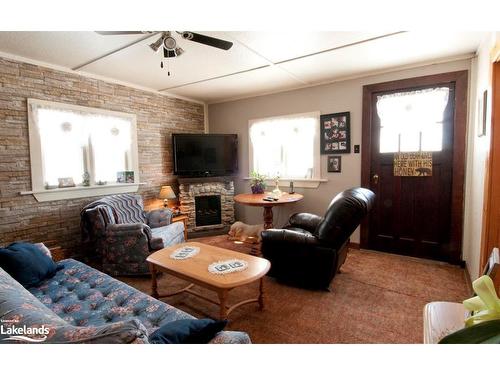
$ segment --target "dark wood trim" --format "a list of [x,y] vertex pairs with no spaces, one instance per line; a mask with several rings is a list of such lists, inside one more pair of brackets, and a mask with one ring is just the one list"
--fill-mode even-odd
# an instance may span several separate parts
[[[361,180],[361,186],[363,187],[370,188],[371,156],[371,151],[372,125],[371,127],[372,110],[371,99],[373,90],[377,88],[373,85],[363,86],[363,98],[362,102],[363,107],[362,118],[362,133],[361,156],[362,161]],[[367,248],[369,233],[369,216],[367,215],[361,224],[360,231],[360,247]]]
[[[468,70],[452,72],[387,82],[363,86],[362,144],[361,149],[362,163],[361,182],[363,187],[370,187],[371,152],[372,116],[373,109],[371,100],[373,93],[404,90],[415,88],[422,88],[442,84],[455,83],[454,136],[453,157],[452,198],[451,229],[451,251],[449,261],[453,263],[460,263],[462,252],[462,244],[464,199],[466,133],[467,111]],[[366,247],[368,240],[369,221],[368,217],[361,223],[361,246]]]
[[486,161],[486,168],[485,185],[483,209],[483,224],[481,240],[481,249],[479,267],[479,273],[480,275],[487,261],[493,247],[500,247],[500,191],[498,187],[500,184],[500,85],[500,62],[493,63],[492,100],[491,123],[490,127],[491,131],[490,146],[489,154]]

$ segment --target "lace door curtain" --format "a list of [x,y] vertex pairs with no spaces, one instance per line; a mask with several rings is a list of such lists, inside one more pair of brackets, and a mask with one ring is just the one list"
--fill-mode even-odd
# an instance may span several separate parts
[[404,152],[427,151],[440,151],[442,147],[443,125],[443,117],[449,96],[449,88],[445,87],[410,91],[388,94],[378,96],[376,105],[377,113],[380,119],[380,152]]

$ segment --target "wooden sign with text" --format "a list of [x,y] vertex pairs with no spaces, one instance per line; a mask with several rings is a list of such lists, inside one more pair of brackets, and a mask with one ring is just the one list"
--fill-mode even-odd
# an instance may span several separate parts
[[419,177],[432,176],[432,168],[433,164],[432,159],[432,152],[403,152],[399,153],[394,153],[394,176],[410,176]]

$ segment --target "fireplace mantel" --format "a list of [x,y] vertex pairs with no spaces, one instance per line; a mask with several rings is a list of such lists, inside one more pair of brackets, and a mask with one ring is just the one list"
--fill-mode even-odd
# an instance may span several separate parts
[[233,182],[234,178],[230,176],[226,176],[228,177],[179,177],[178,179],[179,185],[184,184],[184,185],[193,184],[207,184],[217,182],[225,183],[229,182]]

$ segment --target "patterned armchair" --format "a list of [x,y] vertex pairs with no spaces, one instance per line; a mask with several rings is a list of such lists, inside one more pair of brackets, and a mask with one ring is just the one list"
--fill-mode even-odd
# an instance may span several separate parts
[[182,222],[171,223],[172,213],[169,209],[161,209],[145,212],[141,195],[124,194],[105,197],[84,207],[81,213],[81,225],[83,242],[90,251],[95,251],[102,261],[102,270],[111,275],[138,275],[150,273],[145,260],[151,252],[155,251],[174,244],[184,242],[184,226]]

